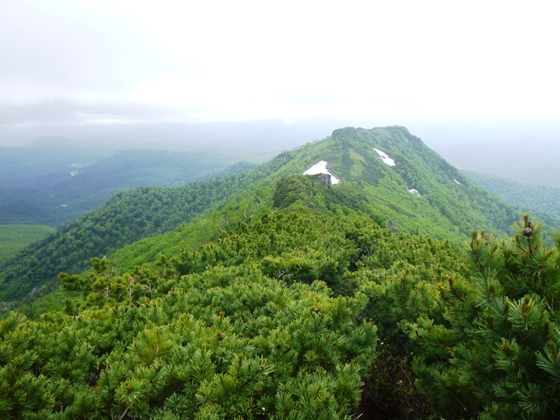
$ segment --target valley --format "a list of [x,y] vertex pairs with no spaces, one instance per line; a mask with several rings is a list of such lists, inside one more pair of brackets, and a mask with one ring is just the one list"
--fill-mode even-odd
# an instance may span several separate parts
[[189,152],[173,152],[161,150],[93,150],[66,139],[50,140],[19,148],[0,148],[0,162],[3,168],[0,172],[0,224],[43,224],[58,227],[69,221],[77,219],[86,212],[102,204],[115,193],[140,186],[178,186],[199,180],[227,174],[231,171],[244,170],[273,156],[271,152],[259,152],[215,150],[200,150]]

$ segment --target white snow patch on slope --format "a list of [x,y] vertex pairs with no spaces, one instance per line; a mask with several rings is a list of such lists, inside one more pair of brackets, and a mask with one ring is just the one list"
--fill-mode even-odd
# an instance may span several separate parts
[[455,179],[453,179],[456,184],[461,185],[462,185],[458,180],[454,178]]
[[417,190],[413,188],[409,189],[408,188],[408,192],[419,197],[421,196],[421,195],[418,190]]
[[378,149],[374,148],[373,148],[377,153],[384,163],[388,165],[389,166],[394,166],[396,165],[393,159],[389,157],[386,153]]
[[332,185],[337,184],[341,181],[340,180],[330,173],[327,169],[327,164],[329,164],[325,161],[321,161],[314,165],[310,168],[303,172],[303,176],[304,175],[330,174],[331,178]]

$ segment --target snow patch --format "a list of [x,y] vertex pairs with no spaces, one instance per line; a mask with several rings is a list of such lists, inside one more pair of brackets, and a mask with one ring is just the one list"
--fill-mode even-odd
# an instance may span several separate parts
[[462,185],[458,180],[454,178],[455,179],[453,179],[456,184],[461,185]]
[[377,153],[384,163],[388,165],[389,166],[394,166],[396,165],[394,160],[391,158],[384,152],[378,149],[374,148],[373,148]]
[[330,174],[331,178],[332,185],[340,183],[340,179],[337,178],[328,171],[327,168],[328,163],[325,161],[321,161],[314,165],[310,168],[303,172],[303,176],[304,175]]
[[408,192],[416,196],[420,197],[421,195],[418,190],[417,190],[413,188],[409,189],[408,188]]

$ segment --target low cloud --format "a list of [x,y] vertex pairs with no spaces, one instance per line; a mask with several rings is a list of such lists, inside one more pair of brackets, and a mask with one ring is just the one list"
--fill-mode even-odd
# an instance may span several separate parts
[[177,121],[188,122],[189,118],[186,111],[158,106],[135,104],[127,104],[103,103],[89,104],[63,99],[44,101],[34,103],[20,104],[0,103],[0,125],[53,124],[114,123],[157,122]]

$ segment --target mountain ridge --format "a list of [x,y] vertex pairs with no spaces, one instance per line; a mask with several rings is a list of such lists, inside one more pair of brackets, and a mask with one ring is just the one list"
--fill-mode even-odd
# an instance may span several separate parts
[[[514,207],[492,196],[462,175],[404,127],[391,127],[368,129],[350,127],[335,130],[331,136],[280,154],[271,161],[245,172],[220,179],[202,182],[174,189],[140,188],[116,195],[103,206],[66,226],[40,243],[27,248],[15,259],[0,267],[0,296],[3,300],[20,299],[33,288],[41,287],[48,283],[56,284],[55,276],[60,271],[79,272],[87,267],[91,258],[109,255],[121,248],[114,256],[121,270],[130,269],[132,264],[145,263],[162,254],[173,253],[183,247],[195,247],[215,238],[221,233],[235,230],[240,224],[254,221],[273,208],[274,189],[280,179],[294,175],[300,175],[318,162],[324,161],[341,182],[332,189],[344,192],[342,201],[325,208],[332,214],[359,214],[367,216],[382,226],[389,225],[407,232],[431,236],[460,244],[468,238],[471,230],[484,227],[498,236],[505,235],[519,213]],[[381,158],[376,148],[394,159],[393,167]],[[39,257],[37,264],[30,271],[26,259],[34,261]]]
[[[554,311],[560,300],[560,240],[552,250],[543,244],[544,225],[525,216],[512,226],[513,237],[501,237],[515,209],[469,181],[402,127],[375,129],[343,129],[334,135],[283,154],[246,172],[178,188],[141,188],[117,194],[104,206],[65,227],[25,260],[37,268],[79,265],[93,255],[90,271],[59,274],[63,288],[3,317],[0,323],[1,362],[4,379],[0,384],[0,414],[9,417],[87,417],[220,419],[231,418],[335,419],[378,418],[553,418],[560,401],[558,392],[560,333]],[[33,287],[27,301],[49,286],[44,272],[31,270],[21,275],[12,269],[15,282],[2,283],[4,299]],[[111,243],[119,250],[101,256]],[[56,251],[63,260],[48,260]],[[98,248],[88,248],[98,236]],[[22,404],[22,392],[29,396]]]

